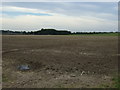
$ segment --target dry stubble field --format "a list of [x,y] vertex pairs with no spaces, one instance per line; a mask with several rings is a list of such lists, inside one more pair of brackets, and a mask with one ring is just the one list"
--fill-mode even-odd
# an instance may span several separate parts
[[[3,87],[6,88],[16,88],[14,87],[21,88],[61,88],[59,87],[66,88],[88,88],[113,87],[113,83],[112,79],[117,72],[117,61],[118,53],[117,55],[118,47],[118,37],[116,36],[84,36],[75,36],[69,35],[71,36],[63,35],[59,36],[51,35],[42,35],[38,36],[30,35],[3,35],[2,40],[3,40],[2,47],[2,55],[3,62],[2,60],[3,72]],[[30,70],[24,71],[19,71],[17,67],[25,64],[29,65]]]

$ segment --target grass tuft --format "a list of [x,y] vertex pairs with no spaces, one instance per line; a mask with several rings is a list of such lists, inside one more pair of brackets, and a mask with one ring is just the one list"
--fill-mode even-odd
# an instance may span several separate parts
[[117,88],[119,88],[120,90],[120,76],[118,77],[116,77],[112,79],[114,83],[114,87]]
[[2,78],[2,82],[7,82],[8,80],[8,79],[3,73]]

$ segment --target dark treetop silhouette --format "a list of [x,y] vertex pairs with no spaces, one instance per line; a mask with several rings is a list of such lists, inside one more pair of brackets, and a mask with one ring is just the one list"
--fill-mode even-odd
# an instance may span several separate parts
[[15,31],[5,30],[1,30],[1,33],[4,35],[71,35],[71,34],[73,35],[76,34],[74,35],[79,34],[99,34],[112,33],[118,33],[116,32],[75,32],[71,33],[73,32],[66,30],[61,30],[49,29],[45,29],[41,28],[43,29],[36,31],[27,31],[29,32],[25,31]]

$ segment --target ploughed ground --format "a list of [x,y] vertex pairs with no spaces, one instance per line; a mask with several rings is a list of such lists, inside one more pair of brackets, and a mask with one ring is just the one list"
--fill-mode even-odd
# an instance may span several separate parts
[[[112,79],[116,74],[117,76],[118,64],[117,65],[118,58],[118,37],[116,36],[86,36],[88,35],[83,36],[77,35],[79,36],[60,35],[56,36],[56,35],[24,35],[4,35],[2,38],[2,58],[3,74],[2,72],[3,78],[2,76],[3,82],[3,88],[90,88],[113,87],[113,83]],[[30,69],[28,70],[22,71],[17,68],[21,65],[28,65]]]

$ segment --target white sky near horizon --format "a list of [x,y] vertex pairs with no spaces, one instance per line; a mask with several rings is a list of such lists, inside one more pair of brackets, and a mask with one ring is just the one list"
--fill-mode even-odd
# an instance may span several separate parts
[[4,2],[0,8],[1,13],[2,11],[2,15],[0,15],[0,20],[2,20],[2,28],[0,29],[9,30],[14,30],[19,31],[17,30],[30,31],[39,30],[42,28],[52,28],[60,30],[64,29],[65,30],[69,30],[73,32],[100,31],[104,31],[102,32],[109,31],[118,31],[118,3],[116,2]]

